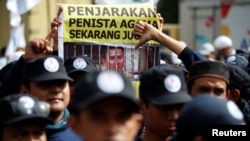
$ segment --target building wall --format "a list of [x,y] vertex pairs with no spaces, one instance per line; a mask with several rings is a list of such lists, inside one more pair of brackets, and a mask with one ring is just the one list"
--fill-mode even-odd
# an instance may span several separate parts
[[180,40],[185,41],[188,45],[194,49],[198,49],[202,43],[206,42],[212,42],[219,35],[224,35],[228,36],[232,39],[234,48],[241,49],[248,51],[250,50],[250,35],[249,31],[250,31],[249,25],[250,21],[250,15],[245,13],[250,13],[250,0],[233,0],[235,1],[227,0],[181,0],[180,3],[180,17],[179,15],[180,21]]
[[0,41],[0,48],[2,48],[2,47],[7,45],[9,36],[10,25],[9,24],[10,18],[8,17],[10,17],[6,7],[6,0],[0,0],[0,16],[2,19],[0,21],[0,34],[1,32],[0,38],[1,36]]
[[35,38],[45,38],[48,33],[49,33],[50,29],[50,22],[57,16],[57,12],[58,6],[56,5],[60,3],[65,4],[92,4],[92,0],[51,0],[43,0],[43,1],[33,8],[30,15],[29,16],[29,24],[30,34],[28,38],[29,40]]
[[[208,41],[211,42],[215,36],[219,34],[218,32],[221,31],[217,28],[219,28],[220,19],[219,18],[220,14],[219,7],[219,1],[217,0],[181,0],[180,3],[180,14],[179,18],[180,26],[180,40],[186,42],[188,46],[194,49],[198,49],[201,43],[197,42],[197,38],[201,38],[200,40],[204,40],[205,39],[201,39],[204,38]],[[205,21],[210,18],[208,17],[213,17],[213,23],[211,27],[206,27],[205,25]]]

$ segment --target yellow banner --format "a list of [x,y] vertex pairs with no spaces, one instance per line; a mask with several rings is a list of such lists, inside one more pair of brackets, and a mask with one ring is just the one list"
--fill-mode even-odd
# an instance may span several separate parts
[[[63,4],[63,12],[64,42],[80,42],[103,43],[125,43],[134,44],[138,42],[138,38],[137,40],[132,33],[135,25],[138,20],[142,20],[151,24],[155,27],[159,29],[159,21],[152,5],[91,5],[81,5]],[[150,42],[151,44],[156,43],[154,42]]]

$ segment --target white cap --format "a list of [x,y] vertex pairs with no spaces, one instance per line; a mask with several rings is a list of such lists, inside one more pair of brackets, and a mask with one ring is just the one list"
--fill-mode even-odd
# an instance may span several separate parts
[[200,51],[199,49],[200,54],[205,55],[207,55],[215,51],[215,50],[214,46],[210,43],[206,42],[207,43],[203,43],[201,46]]
[[228,38],[230,37],[223,35],[221,35],[217,37],[214,41],[214,45],[216,49],[222,49],[230,47],[232,47],[233,43],[231,39],[232,38]]

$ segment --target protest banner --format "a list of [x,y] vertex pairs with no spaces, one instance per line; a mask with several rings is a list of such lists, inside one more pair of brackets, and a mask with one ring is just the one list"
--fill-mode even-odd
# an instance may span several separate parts
[[115,70],[124,73],[129,78],[133,80],[137,80],[141,74],[149,68],[159,64],[159,45],[157,42],[151,41],[145,44],[136,51],[134,49],[134,45],[139,41],[132,33],[135,25],[138,20],[142,20],[151,24],[155,27],[159,29],[159,20],[153,6],[148,4],[136,5],[90,5],[68,4],[62,4],[63,10],[61,17],[60,18],[63,24],[59,29],[59,56],[63,58],[64,60],[75,56],[87,56],[93,59],[97,66],[101,70]]

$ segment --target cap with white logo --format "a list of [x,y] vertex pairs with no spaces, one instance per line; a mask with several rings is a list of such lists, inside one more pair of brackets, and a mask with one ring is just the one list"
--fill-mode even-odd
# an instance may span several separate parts
[[101,90],[106,93],[111,93],[109,94],[117,93],[121,92],[124,88],[124,81],[123,81],[121,76],[116,73],[108,72],[106,73],[100,74],[97,78],[97,85],[99,88]]
[[118,72],[114,71],[103,71],[99,72],[93,72],[88,75],[85,76],[85,79],[81,79],[76,87],[74,92],[72,96],[72,101],[70,106],[69,107],[70,110],[75,109],[72,111],[84,108],[85,108],[91,104],[98,101],[106,98],[117,97],[121,98],[130,102],[131,102],[132,107],[133,105],[136,110],[139,107],[137,102],[136,97],[135,91],[130,80]]
[[55,72],[59,70],[59,63],[56,59],[52,57],[49,57],[45,59],[44,63],[44,67],[47,71],[51,72]]
[[62,58],[61,58],[58,56],[52,55],[48,55],[50,56],[46,56],[42,57],[27,61],[24,64],[22,72],[22,78],[24,82],[27,81],[33,81],[37,82],[53,80],[67,80],[72,81],[72,80],[68,75],[64,66]]
[[180,141],[185,140],[192,138],[196,135],[202,136],[205,137],[211,137],[211,129],[214,129],[220,127],[225,127],[229,125],[241,125],[245,124],[245,122],[243,114],[236,104],[233,101],[225,99],[220,98],[217,96],[209,94],[203,93],[205,94],[201,94],[194,97],[193,100],[184,105],[176,122],[176,127],[177,133],[175,137],[176,141]]
[[149,69],[141,75],[140,79],[139,94],[140,98],[145,99],[146,99],[150,102],[156,105],[168,105],[185,103],[191,100],[191,98],[188,94],[185,82],[186,84],[183,70],[181,68],[170,65],[164,64],[160,65]]
[[84,69],[87,65],[86,61],[82,58],[76,58],[73,63],[73,66],[77,69]]
[[89,57],[85,56],[78,56],[70,58],[69,58],[65,60],[64,65],[66,69],[68,74],[70,75],[74,73],[75,72],[85,72],[90,73],[98,70],[97,69],[95,62],[94,61],[94,60]]
[[165,88],[169,91],[173,93],[174,93],[178,92],[181,88],[181,84],[182,86],[180,78],[176,75],[175,74],[171,74],[167,76],[164,81]]

